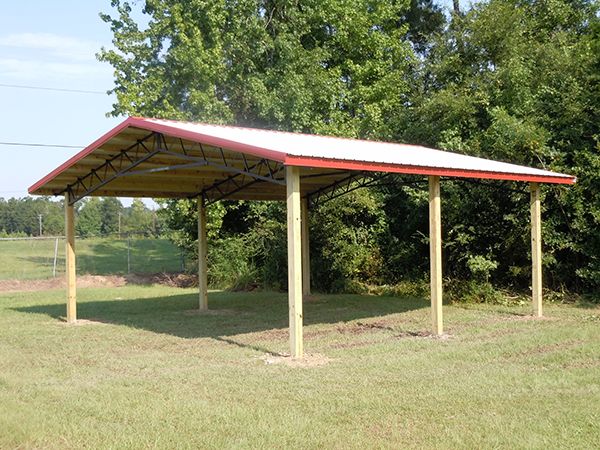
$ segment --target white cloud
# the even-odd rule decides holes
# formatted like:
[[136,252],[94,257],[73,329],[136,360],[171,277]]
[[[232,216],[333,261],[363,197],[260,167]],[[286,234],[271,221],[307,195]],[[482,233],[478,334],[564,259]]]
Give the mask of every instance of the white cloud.
[[4,58],[0,58],[0,77],[22,80],[56,79],[73,78],[80,79],[84,77],[90,79],[106,78],[109,81],[111,71],[109,67],[103,64],[97,63],[57,62],[51,62],[27,59]]
[[15,33],[2,36],[0,36],[0,47],[24,49],[41,51],[46,55],[68,60],[73,61],[90,61],[95,60],[95,55],[100,49],[101,45],[92,41],[50,33]]

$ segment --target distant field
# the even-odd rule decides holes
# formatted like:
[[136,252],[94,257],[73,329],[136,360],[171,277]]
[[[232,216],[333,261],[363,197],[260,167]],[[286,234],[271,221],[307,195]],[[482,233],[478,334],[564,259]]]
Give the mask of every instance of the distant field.
[[192,314],[198,300],[196,290],[146,286],[79,290],[81,325],[67,325],[59,319],[65,312],[63,290],[0,295],[0,448],[92,449],[151,448],[291,448],[324,449],[407,448],[492,449],[600,448],[600,307],[592,305],[546,305],[546,320],[527,318],[529,307],[503,307],[488,305],[452,305],[444,307],[449,338],[436,340],[426,334],[429,323],[428,301],[421,299],[345,295],[315,296],[305,304],[305,348],[320,365],[291,367],[285,364],[265,364],[271,353],[288,351],[286,294],[210,292],[211,314]]
[[[0,241],[0,280],[15,279],[42,279],[52,277],[55,240],[19,240],[17,241]],[[76,240],[77,262],[77,273],[82,274],[107,275],[127,273],[127,239],[120,240],[113,238],[91,238]],[[182,264],[180,251],[169,241],[165,239],[137,239],[131,238],[130,265],[131,272],[140,273],[175,272],[181,271]],[[58,248],[57,276],[63,274],[65,262],[64,258],[65,246],[64,240],[60,240]]]

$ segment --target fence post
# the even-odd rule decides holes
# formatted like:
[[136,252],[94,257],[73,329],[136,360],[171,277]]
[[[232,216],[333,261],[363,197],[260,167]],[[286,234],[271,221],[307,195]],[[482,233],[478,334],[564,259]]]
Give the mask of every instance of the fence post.
[[55,279],[56,275],[57,258],[58,250],[59,238],[56,238],[55,243],[54,253],[53,268],[53,276]]
[[131,234],[127,233],[127,273],[130,274],[130,235]]

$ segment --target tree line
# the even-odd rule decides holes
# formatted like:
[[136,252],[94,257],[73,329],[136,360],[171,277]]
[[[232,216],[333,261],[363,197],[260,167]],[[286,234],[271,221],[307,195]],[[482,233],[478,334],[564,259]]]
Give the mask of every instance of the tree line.
[[[480,0],[461,10],[458,1],[450,12],[431,0],[267,0],[217,1],[151,0],[136,2],[113,0],[113,11],[100,15],[114,33],[113,48],[101,51],[100,58],[114,67],[116,101],[111,114],[150,116],[420,144],[462,153],[573,174],[579,178],[574,187],[546,186],[543,190],[544,275],[548,287],[594,293],[600,286],[600,26],[596,0]],[[311,245],[315,286],[327,291],[359,290],[369,285],[427,278],[427,187],[399,182],[376,188],[359,190],[311,210]],[[530,275],[528,193],[524,184],[443,179],[442,186],[444,269],[449,284],[465,281],[466,291],[483,296],[490,285],[527,290]],[[235,283],[285,287],[285,259],[284,206],[278,203],[220,202],[209,209],[211,281],[216,284]],[[160,213],[179,244],[193,251],[195,236],[195,209],[189,201],[165,201]]]
[[[81,237],[87,237],[117,235],[123,235],[131,233],[148,236],[159,236],[163,231],[163,221],[139,199],[134,199],[130,206],[124,207],[118,198],[104,197],[106,198],[90,197],[75,204],[76,224],[76,234]],[[24,237],[57,236],[64,234],[64,200],[56,201],[49,197],[21,198],[0,199],[0,237]]]

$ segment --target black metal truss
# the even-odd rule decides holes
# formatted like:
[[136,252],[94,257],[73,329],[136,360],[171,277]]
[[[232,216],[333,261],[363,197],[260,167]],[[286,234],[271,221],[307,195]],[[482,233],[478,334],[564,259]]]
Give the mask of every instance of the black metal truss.
[[244,163],[246,171],[240,171],[229,176],[222,180],[216,182],[212,185],[202,190],[200,194],[207,205],[226,198],[246,188],[255,184],[267,182],[282,185],[286,184],[285,178],[278,175],[284,170],[285,166],[278,162],[262,159],[257,163],[249,167],[244,156]]
[[[136,143],[122,150],[99,166],[90,170],[90,172],[84,176],[78,178],[74,183],[70,184],[62,191],[55,194],[67,192],[70,205],[81,199],[112,181],[122,176],[126,173],[140,164],[148,160],[159,152],[156,143],[156,135],[152,133],[141,139],[137,140]],[[154,137],[155,142],[154,149],[151,151],[145,143]]]
[[358,172],[350,172],[347,176],[332,183],[307,194],[310,207],[315,207],[326,202],[358,189],[369,187],[398,186],[401,185],[420,185],[426,183],[426,180],[414,179],[405,179],[400,174],[381,172],[371,172],[362,171]]
[[314,207],[353,191],[364,187],[373,186],[379,183],[390,175],[389,173],[367,172],[361,171],[359,172],[350,172],[347,176],[307,194],[309,206]]
[[[257,182],[268,182],[278,184],[285,184],[285,178],[278,176],[285,166],[280,163],[263,159],[250,165],[242,153],[243,163],[243,168],[235,166],[227,157],[223,149],[219,148],[221,162],[216,162],[208,158],[202,145],[197,143],[201,156],[192,156],[180,138],[180,148],[169,148],[165,138],[161,133],[150,133],[127,148],[123,149],[87,174],[78,178],[74,183],[70,184],[62,191],[55,194],[68,193],[70,205],[117,179],[129,176],[156,173],[171,170],[184,169],[203,166],[208,166],[232,174],[201,191],[200,195],[211,202],[224,198]],[[133,169],[157,155],[166,155],[182,160],[181,164],[138,170]],[[148,144],[150,140],[154,140],[153,145]]]

